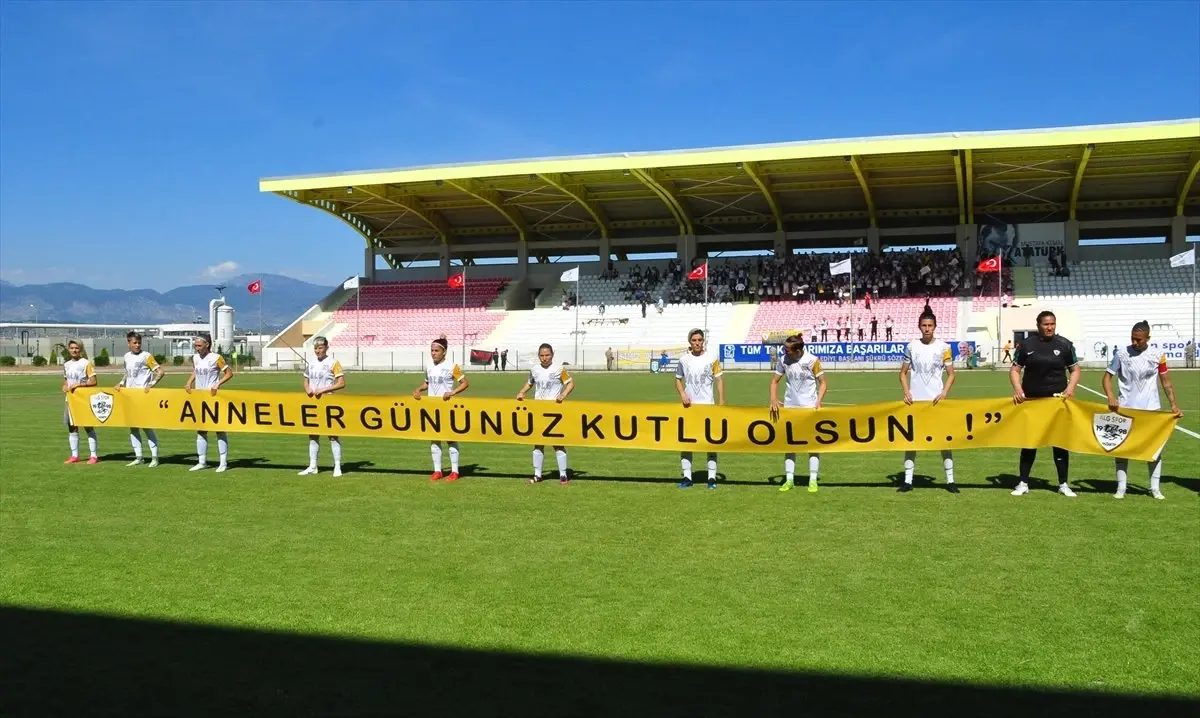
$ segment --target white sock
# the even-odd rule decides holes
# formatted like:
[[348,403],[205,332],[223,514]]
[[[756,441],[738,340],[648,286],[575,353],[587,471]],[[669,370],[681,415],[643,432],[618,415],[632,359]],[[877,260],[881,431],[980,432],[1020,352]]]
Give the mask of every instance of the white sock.
[[342,462],[342,449],[339,438],[329,437],[330,445],[334,463],[334,468],[339,470]]
[[219,464],[222,466],[226,466],[229,446],[227,434],[218,431],[217,435],[219,456]]
[[810,454],[808,463],[809,465],[809,476],[810,482],[816,482],[818,477],[819,471],[820,459],[818,454]]
[[147,429],[145,430],[151,454],[152,459],[157,459],[158,455],[158,439],[155,431],[151,429]]
[[715,481],[717,476],[717,453],[709,453],[707,456],[707,469],[709,481]]
[[793,483],[794,481],[796,454],[792,453],[787,453],[785,456],[784,468],[785,466],[785,479],[787,483]]
[[79,436],[77,431],[68,433],[68,439],[72,458],[73,457],[78,458],[79,450]]
[[904,483],[912,485],[915,466],[915,462],[916,452],[905,452],[904,459]]
[[1128,478],[1128,460],[1124,459],[1116,459],[1115,462],[1117,485],[1117,493],[1123,493],[1126,491]]
[[544,448],[539,446],[534,448],[532,451],[532,455],[533,469],[535,477],[541,477],[543,472],[544,452]]
[[135,458],[139,460],[143,458],[143,449],[139,429],[130,429],[130,442],[135,454]]
[[457,473],[459,470],[459,446],[457,442],[447,442],[448,446],[451,468],[451,473]]
[[567,462],[567,454],[564,447],[556,447],[555,452],[556,462],[558,467],[560,478],[566,479],[568,477]]
[[198,433],[196,437],[196,446],[198,457],[198,464],[206,464],[206,456],[208,448],[208,440],[206,435]]
[[692,452],[681,452],[681,471],[684,479],[688,481],[692,480]]
[[950,484],[954,483],[954,464],[951,450],[942,451],[943,463],[947,483]]
[[442,448],[440,442],[431,442],[430,447],[434,473],[440,473],[442,470]]
[[1150,477],[1150,488],[1152,492],[1156,492],[1160,491],[1160,484],[1162,465],[1161,455],[1158,459],[1152,462],[1148,462],[1148,466]]
[[94,429],[89,428],[87,431],[87,441],[90,454],[93,458],[97,456],[98,448],[98,443],[96,434]]
[[316,468],[318,464],[319,446],[320,446],[319,439],[309,439],[309,460],[310,458],[309,467],[312,468]]

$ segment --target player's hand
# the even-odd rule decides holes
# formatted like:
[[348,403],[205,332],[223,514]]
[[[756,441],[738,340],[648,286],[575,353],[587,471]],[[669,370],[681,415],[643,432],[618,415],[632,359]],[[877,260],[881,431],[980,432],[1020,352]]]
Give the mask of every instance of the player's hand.
[[185,385],[184,390],[186,393],[191,394],[193,390],[193,387],[189,385]]
[[820,410],[822,407],[822,403],[819,399],[814,406],[814,410]]
[[63,394],[69,393],[73,391],[73,387],[68,387],[65,384],[61,390]]
[[1176,419],[1180,419],[1184,416],[1182,410],[1177,407],[1179,406],[1172,406],[1172,411]]
[[781,405],[777,397],[772,397],[772,398],[769,404],[770,411],[777,414],[781,410]]
[[306,395],[310,398],[314,398],[315,397],[315,393],[314,392],[310,390],[311,391],[306,391]]
[[685,394],[681,396],[682,405],[686,408],[691,407],[691,401],[690,397]]
[[1110,411],[1114,412],[1118,411],[1119,407],[1118,400],[1110,397],[1107,401],[1107,406]]
[[556,398],[556,403],[560,403],[560,404],[564,401],[565,397],[561,394],[559,394]]
[[144,393],[149,393],[151,389],[151,386],[146,386],[144,389]]
[[412,395],[414,399],[419,400],[422,398],[421,390],[417,389],[416,391],[415,389]]
[[215,385],[215,386],[211,387],[210,390],[210,395],[215,397],[218,393],[218,389],[219,387]]
[[525,392],[521,392],[516,395],[516,400],[521,401],[525,400]]
[[940,392],[932,401],[932,405],[936,405],[942,400],[946,398],[945,392]]
[[118,386],[114,387],[115,391],[119,393],[122,391],[123,387],[122,385],[116,385]]
[[906,405],[911,405],[913,402],[911,391],[905,390],[903,400]]
[[446,392],[442,397],[444,401],[450,401],[453,397],[454,396],[452,392]]
[[1023,403],[1026,399],[1025,393],[1020,389],[1016,389],[1013,394],[1013,398],[1014,404],[1018,405]]
[[1073,399],[1075,392],[1075,387],[1067,387],[1061,394],[1062,397],[1066,399]]

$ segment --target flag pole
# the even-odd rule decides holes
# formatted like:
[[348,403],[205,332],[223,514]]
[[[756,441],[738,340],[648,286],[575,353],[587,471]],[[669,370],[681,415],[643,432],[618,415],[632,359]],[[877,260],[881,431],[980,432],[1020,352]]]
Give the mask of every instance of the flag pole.
[[850,310],[849,333],[848,331],[847,341],[851,341],[853,336],[854,324],[856,308],[854,292],[853,271],[853,249],[849,254],[849,278]]
[[356,284],[355,288],[356,296],[356,361],[355,366],[361,369],[361,351],[360,347],[361,337],[361,287],[356,277]]
[[579,367],[579,307],[580,303],[579,298],[579,290],[580,280],[578,274],[578,268],[577,266],[575,281],[575,306],[574,359],[574,366]]
[[707,266],[707,256],[705,256],[704,267],[704,329],[706,345],[708,342],[708,328],[709,282],[708,278],[709,270]]
[[997,268],[998,289],[997,292],[997,344],[996,365],[998,366],[1002,358],[1003,344],[1002,302],[1003,272],[1002,250],[997,256],[998,263]]
[[259,317],[259,330],[258,334],[259,346],[258,359],[260,368],[262,365],[262,345],[263,325],[261,279],[260,282],[260,290],[258,294],[259,298],[259,306],[258,311]]
[[462,354],[460,358],[460,365],[468,365],[468,360],[465,343],[466,337],[466,265],[464,260],[462,275],[461,298],[462,303],[461,318],[461,332]]

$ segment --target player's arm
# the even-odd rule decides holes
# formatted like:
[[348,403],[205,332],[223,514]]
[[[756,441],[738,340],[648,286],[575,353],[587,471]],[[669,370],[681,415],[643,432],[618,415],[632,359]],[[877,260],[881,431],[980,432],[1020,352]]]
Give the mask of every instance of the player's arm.
[[823,371],[822,373],[817,374],[818,388],[817,400],[815,408],[820,409],[823,405],[824,398],[827,390],[827,383]]
[[193,362],[193,367],[191,372],[188,378],[185,382],[184,389],[186,393],[191,393],[195,385],[196,379],[196,371],[194,361]]
[[221,374],[218,380],[217,387],[221,386],[233,378],[233,371],[231,366],[224,362],[223,357],[220,361]]
[[151,382],[144,390],[147,392],[164,378],[165,372],[164,368],[151,355],[148,360],[148,362],[154,373]]
[[[780,404],[778,398],[778,386],[782,378],[782,376],[777,369],[770,382],[769,397],[769,407],[772,412],[777,412],[780,408]],[[782,364],[779,365],[782,369]]]
[[334,375],[334,382],[318,392],[317,396],[325,394],[331,394],[335,391],[340,391],[346,387],[346,374],[342,370],[342,362],[335,360],[331,370]]
[[523,401],[527,393],[532,388],[534,381],[533,370],[531,369],[523,386],[516,396],[516,400]]
[[310,397],[314,395],[311,385],[310,381],[307,372],[303,375],[303,387],[306,394]]
[[[1172,411],[1176,418],[1182,418],[1183,413],[1178,407],[1173,386],[1168,374],[1167,368],[1166,357],[1162,356],[1158,366],[1158,376],[1161,385],[1168,398]],[[1107,380],[1108,375],[1104,376]]]
[[683,363],[681,359],[677,366],[675,377],[675,383],[677,391],[682,403],[685,408],[690,406],[691,402],[690,398],[687,394],[684,381]]
[[454,388],[444,396],[444,400],[449,400],[455,396],[465,391],[469,388],[469,381],[466,375],[462,373],[461,369],[456,364],[452,371],[452,375],[455,382]]
[[563,387],[556,400],[560,403],[566,399],[574,390],[575,386],[574,380],[563,367],[560,379],[563,385]]
[[1025,361],[1024,354],[1024,346],[1018,348],[1012,359],[1012,363],[1009,370],[1010,383],[1013,388],[1013,397],[1014,403],[1019,404],[1025,401],[1025,395],[1021,385],[1021,378],[1022,368]]
[[1119,402],[1113,386],[1113,377],[1117,375],[1119,370],[1119,362],[1117,354],[1115,352],[1111,358],[1108,366],[1102,378],[1102,387],[1107,398],[1107,405],[1110,411],[1117,411],[1119,407]]
[[1073,344],[1068,343],[1068,349],[1072,363],[1069,367],[1071,371],[1068,384],[1063,394],[1065,398],[1073,398],[1077,386],[1081,378],[1081,368],[1076,355]]
[[426,378],[413,392],[413,397],[416,399],[420,399],[423,392],[425,392],[428,388],[428,382]]
[[902,393],[903,399],[906,405],[912,405],[912,398],[910,389],[909,376],[912,359],[911,346],[906,344],[899,373],[899,381],[902,388]]
[[91,361],[88,361],[85,368],[85,377],[84,381],[77,385],[76,388],[80,386],[87,387],[93,387],[97,386],[98,382],[94,367]]
[[943,358],[943,362],[946,372],[946,379],[943,390],[940,393],[932,402],[935,406],[941,400],[946,398],[949,394],[956,378],[956,373],[951,354],[947,346]]

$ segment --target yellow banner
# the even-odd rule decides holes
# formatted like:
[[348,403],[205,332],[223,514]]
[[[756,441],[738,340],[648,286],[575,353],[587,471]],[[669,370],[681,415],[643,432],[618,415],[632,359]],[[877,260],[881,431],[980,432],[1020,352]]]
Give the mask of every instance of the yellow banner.
[[1008,398],[947,400],[937,404],[891,402],[815,410],[785,409],[774,419],[766,407],[694,406],[661,403],[568,401],[564,403],[456,397],[452,400],[334,393],[314,400],[301,393],[223,390],[215,397],[204,391],[187,392],[177,389],[108,391],[81,388],[68,396],[71,415],[76,425],[294,434],[325,434],[366,437],[602,447],[679,451],[772,452],[847,452],[1057,446],[1076,452],[1144,460],[1152,459],[1166,443],[1176,422],[1170,413],[1128,410],[1112,413],[1103,405],[1073,400],[1036,399],[1017,406]]

